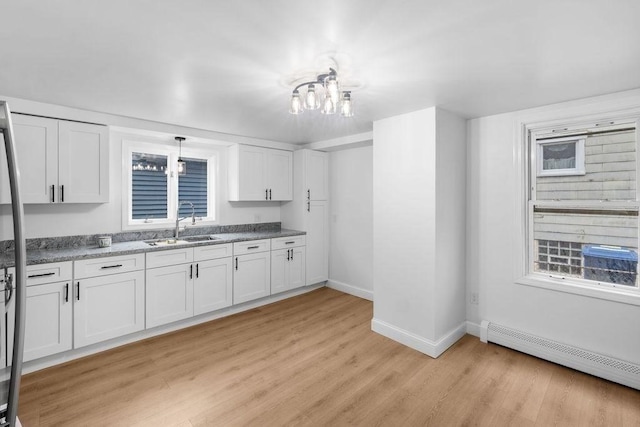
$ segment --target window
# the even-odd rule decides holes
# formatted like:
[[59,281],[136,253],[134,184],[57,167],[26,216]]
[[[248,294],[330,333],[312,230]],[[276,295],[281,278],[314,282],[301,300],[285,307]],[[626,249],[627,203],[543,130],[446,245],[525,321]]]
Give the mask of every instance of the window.
[[169,224],[175,224],[178,206],[180,210],[178,214],[182,217],[192,215],[192,208],[188,202],[192,204],[196,220],[210,223],[215,220],[215,152],[195,151],[183,150],[183,160],[187,163],[186,174],[180,176],[177,172],[178,151],[175,147],[144,143],[137,143],[125,141],[124,162],[127,166],[124,174],[125,188],[123,199],[123,211],[126,215],[123,220],[123,228],[152,228],[165,227]]
[[638,253],[639,227],[638,220],[637,131],[636,118],[616,121],[607,121],[605,125],[595,123],[563,128],[559,132],[553,129],[529,129],[529,172],[528,233],[528,274],[587,286],[638,290]]

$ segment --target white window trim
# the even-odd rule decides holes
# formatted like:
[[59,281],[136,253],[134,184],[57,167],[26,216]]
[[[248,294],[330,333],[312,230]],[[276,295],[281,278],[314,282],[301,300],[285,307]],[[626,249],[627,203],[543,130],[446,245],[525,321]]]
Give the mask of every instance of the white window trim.
[[[561,176],[584,175],[586,174],[585,167],[585,138],[575,137],[566,137],[550,140],[536,140],[536,159],[532,159],[536,162],[537,168],[537,176]],[[575,159],[575,167],[573,168],[543,170],[543,148],[547,145],[553,145],[566,143],[567,142],[575,142],[576,146],[575,150],[576,154]]]
[[[598,124],[599,123],[608,124],[613,121],[635,121],[636,129],[636,144],[640,147],[640,107],[636,101],[631,105],[622,106],[617,104],[626,104],[627,100],[621,103],[604,97],[602,102],[581,107],[572,106],[573,114],[564,116],[556,110],[533,110],[518,116],[515,123],[514,168],[518,178],[514,183],[517,196],[514,200],[515,221],[517,232],[514,236],[514,247],[518,248],[513,274],[515,284],[605,300],[640,306],[640,292],[638,288],[630,289],[597,282],[560,277],[530,271],[533,240],[529,204],[529,190],[536,194],[530,178],[531,153],[529,139],[531,133],[543,134],[544,130],[553,135],[560,126],[565,134],[585,127],[586,123]],[[636,174],[636,188],[640,189],[640,167]],[[640,151],[637,151],[636,163],[640,163]],[[630,203],[616,203],[628,208]],[[634,206],[638,206],[638,201],[633,201]],[[576,206],[581,204],[577,201]]]
[[[175,226],[177,207],[177,193],[178,189],[177,170],[178,148],[167,144],[122,139],[122,229],[126,231],[131,230],[162,229],[171,229]],[[158,218],[146,220],[138,219],[131,219],[132,215],[131,196],[132,190],[131,167],[132,152],[142,152],[167,156],[169,173],[167,208],[167,219]],[[191,147],[183,143],[182,152],[182,158],[193,158],[207,160],[208,175],[209,179],[207,191],[208,209],[208,217],[197,220],[195,227],[202,226],[218,225],[219,200],[217,200],[219,180],[219,162],[220,154],[218,150],[209,150]]]

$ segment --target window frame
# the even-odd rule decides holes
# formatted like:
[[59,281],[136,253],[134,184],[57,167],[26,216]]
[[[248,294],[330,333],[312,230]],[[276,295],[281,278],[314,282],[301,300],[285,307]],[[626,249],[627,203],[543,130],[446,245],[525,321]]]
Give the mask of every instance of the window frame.
[[[165,229],[175,227],[176,215],[178,204],[178,185],[177,162],[179,155],[179,148],[166,143],[151,142],[128,139],[122,139],[122,176],[123,180],[122,191],[122,230],[149,229]],[[132,171],[131,164],[133,152],[167,156],[169,170],[167,188],[167,218],[132,219]],[[218,221],[219,203],[217,199],[219,181],[218,177],[220,153],[216,150],[210,150],[194,147],[183,143],[182,150],[182,157],[188,159],[207,160],[207,217],[197,218],[196,226],[203,225],[217,225]]]
[[[572,200],[561,201],[551,200],[539,201],[535,200],[538,165],[536,157],[539,157],[537,144],[533,150],[535,142],[532,136],[555,136],[556,141],[566,135],[575,140],[577,131],[587,128],[594,128],[625,124],[635,126],[636,160],[636,200],[622,201],[597,201],[600,210],[632,209],[640,210],[640,124],[640,107],[624,111],[563,119],[550,119],[547,114],[546,121],[540,120],[540,115],[519,118],[516,123],[519,142],[514,150],[514,160],[520,179],[516,186],[520,197],[516,199],[520,234],[515,236],[514,243],[521,248],[519,260],[514,269],[514,284],[530,286],[561,292],[626,303],[640,306],[640,286],[633,287],[558,275],[534,271],[533,211],[535,206],[550,207],[593,207],[591,201]],[[639,244],[640,242],[640,223],[639,225]]]

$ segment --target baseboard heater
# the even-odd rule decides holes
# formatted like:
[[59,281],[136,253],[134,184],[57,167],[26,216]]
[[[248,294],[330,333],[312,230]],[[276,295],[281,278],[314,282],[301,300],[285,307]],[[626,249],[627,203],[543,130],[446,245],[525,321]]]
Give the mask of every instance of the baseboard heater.
[[530,334],[522,331],[484,321],[481,327],[481,341],[486,342],[491,342],[565,366],[640,390],[640,369],[639,365],[604,355]]

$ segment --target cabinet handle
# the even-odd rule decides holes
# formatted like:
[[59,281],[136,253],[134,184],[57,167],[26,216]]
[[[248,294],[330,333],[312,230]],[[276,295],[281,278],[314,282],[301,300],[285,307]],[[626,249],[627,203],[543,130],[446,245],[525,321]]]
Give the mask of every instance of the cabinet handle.
[[265,189],[265,200],[268,200],[268,189]]
[[310,200],[310,189],[308,189],[307,191],[308,195],[307,193],[307,199]]
[[55,203],[55,185],[51,185],[51,202],[54,203]]
[[191,264],[190,267],[190,279],[194,278],[193,277],[193,264]]
[[293,254],[294,256],[293,251],[293,249],[291,249],[291,256],[290,260],[292,261],[293,259]]
[[247,248],[248,250],[255,249],[259,248],[259,246],[251,246]]
[[287,261],[291,260],[290,259],[290,250],[287,250]]
[[122,264],[115,264],[117,265],[103,266],[102,265],[101,269],[108,269],[115,268],[119,268],[123,266]]
[[69,283],[66,283],[65,286],[65,295],[64,299],[66,303],[67,302],[69,301]]
[[51,276],[57,274],[54,272],[50,272],[48,273],[38,274],[28,275],[28,278],[32,278],[43,277]]
[[310,212],[310,202],[308,199],[307,204],[307,211]]
[[293,244],[296,242],[294,241],[289,241],[284,243],[288,245],[289,244]]
[[269,189],[269,200],[272,200],[272,191],[273,190]]
[[61,185],[60,188],[60,201],[63,202],[64,202],[64,185]]
[[79,301],[80,299],[80,284],[79,280],[76,284],[76,300]]
[[196,278],[199,278],[199,264],[196,264]]
[[237,272],[238,268],[238,257],[236,257],[235,264],[235,269]]

